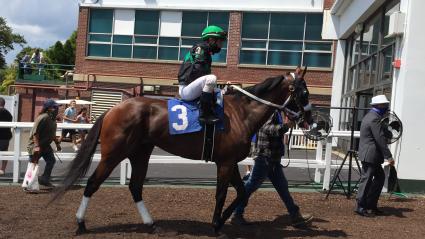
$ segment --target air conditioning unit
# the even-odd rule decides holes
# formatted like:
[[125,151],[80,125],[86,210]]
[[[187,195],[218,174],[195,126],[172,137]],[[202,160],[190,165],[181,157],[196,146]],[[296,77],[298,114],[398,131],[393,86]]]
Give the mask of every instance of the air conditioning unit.
[[395,11],[397,12],[393,12],[390,16],[389,22],[389,26],[388,35],[384,37],[386,38],[390,38],[391,37],[403,35],[404,31],[405,14],[399,11]]

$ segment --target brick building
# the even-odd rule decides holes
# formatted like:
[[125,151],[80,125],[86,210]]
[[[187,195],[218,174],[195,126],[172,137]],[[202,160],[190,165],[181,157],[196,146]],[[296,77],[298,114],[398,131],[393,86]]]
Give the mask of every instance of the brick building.
[[212,73],[217,75],[220,83],[228,81],[246,86],[258,83],[268,77],[283,74],[288,71],[293,71],[298,65],[308,65],[309,69],[306,79],[309,86],[313,104],[330,105],[335,48],[333,41],[321,39],[324,11],[332,6],[333,0],[279,0],[255,1],[257,0],[233,1],[218,0],[209,2],[168,0],[148,1],[124,0],[86,0],[80,2],[79,13],[75,72],[73,78],[75,91],[69,90],[68,94],[81,95],[107,101],[107,97],[98,97],[97,92],[103,93],[108,92],[116,93],[120,99],[141,95],[173,96],[177,94],[177,74],[183,56],[193,44],[199,41],[202,29],[208,25],[218,25],[228,31],[228,40],[220,53],[213,56]]

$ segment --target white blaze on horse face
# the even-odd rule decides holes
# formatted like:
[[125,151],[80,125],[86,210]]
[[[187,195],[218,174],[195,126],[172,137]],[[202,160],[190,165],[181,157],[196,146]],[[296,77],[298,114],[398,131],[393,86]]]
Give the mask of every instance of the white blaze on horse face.
[[83,196],[80,206],[76,214],[77,220],[77,222],[81,222],[84,221],[85,214],[90,198],[88,197]]
[[188,126],[187,108],[185,106],[181,105],[176,105],[171,108],[171,111],[175,112],[179,110],[181,111],[177,116],[178,118],[182,120],[182,124],[174,123],[172,123],[172,127],[176,130],[178,131],[185,130]]
[[143,200],[140,201],[136,203],[139,212],[142,218],[144,224],[148,225],[152,225],[153,224],[153,220],[147,209],[144,204]]

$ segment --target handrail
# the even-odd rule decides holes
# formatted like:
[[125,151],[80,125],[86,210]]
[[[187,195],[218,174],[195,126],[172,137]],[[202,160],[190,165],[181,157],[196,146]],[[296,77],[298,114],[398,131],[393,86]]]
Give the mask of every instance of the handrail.
[[[329,190],[331,172],[331,168],[336,168],[340,166],[337,164],[332,164],[331,159],[332,151],[333,137],[344,138],[350,138],[351,132],[349,131],[332,131],[326,141],[317,141],[316,157],[309,160],[303,159],[290,159],[289,167],[315,168],[315,182],[320,183],[322,180],[322,173],[323,175],[323,190]],[[27,130],[33,127],[34,122],[0,122],[0,128],[12,128],[14,131],[14,147],[13,152],[4,151],[0,151],[0,153],[2,160],[13,160],[13,182],[17,183],[20,178],[20,161],[24,161],[26,159],[27,153],[21,151],[21,136],[22,130]],[[176,156],[169,156],[151,155],[150,163],[162,163],[185,164],[204,164],[204,161],[186,159]],[[120,183],[125,184],[131,169],[128,160],[123,160],[120,165]],[[62,123],[57,123],[58,129],[90,129],[94,124]],[[73,160],[75,153],[64,153],[58,152],[57,155],[64,161],[68,161]],[[302,130],[294,130],[292,134],[294,136],[303,136]],[[252,164],[252,158],[247,158],[240,163],[243,164]],[[94,156],[94,160],[100,160],[100,154],[96,153]],[[354,137],[358,138],[360,134],[359,130],[354,132]],[[283,159],[282,163],[286,164],[289,159]],[[323,149],[325,149],[325,153],[323,157]]]
[[177,77],[171,77],[153,76],[140,75],[124,74],[106,73],[101,73],[91,72],[89,73],[85,73],[88,75],[93,75],[106,76],[110,76],[127,77],[145,78],[159,79],[170,80],[177,80]]
[[[0,122],[0,128],[30,128],[33,126],[34,122]],[[94,125],[92,124],[70,123],[57,123],[57,128],[60,129],[64,128],[65,129],[90,129]],[[351,131],[331,131],[329,134],[330,137],[350,137],[351,133]],[[292,135],[300,136],[304,136],[303,131],[298,129],[299,130],[293,130]],[[360,135],[360,131],[354,131],[354,137],[359,139]],[[289,135],[289,132],[285,134]]]

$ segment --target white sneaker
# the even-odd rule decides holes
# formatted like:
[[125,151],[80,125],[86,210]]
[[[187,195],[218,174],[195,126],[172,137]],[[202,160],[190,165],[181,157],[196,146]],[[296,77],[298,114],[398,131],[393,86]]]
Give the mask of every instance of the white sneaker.
[[2,170],[0,170],[0,175],[4,175],[6,173]]
[[73,145],[73,148],[76,153],[78,150],[78,146],[77,145]]

